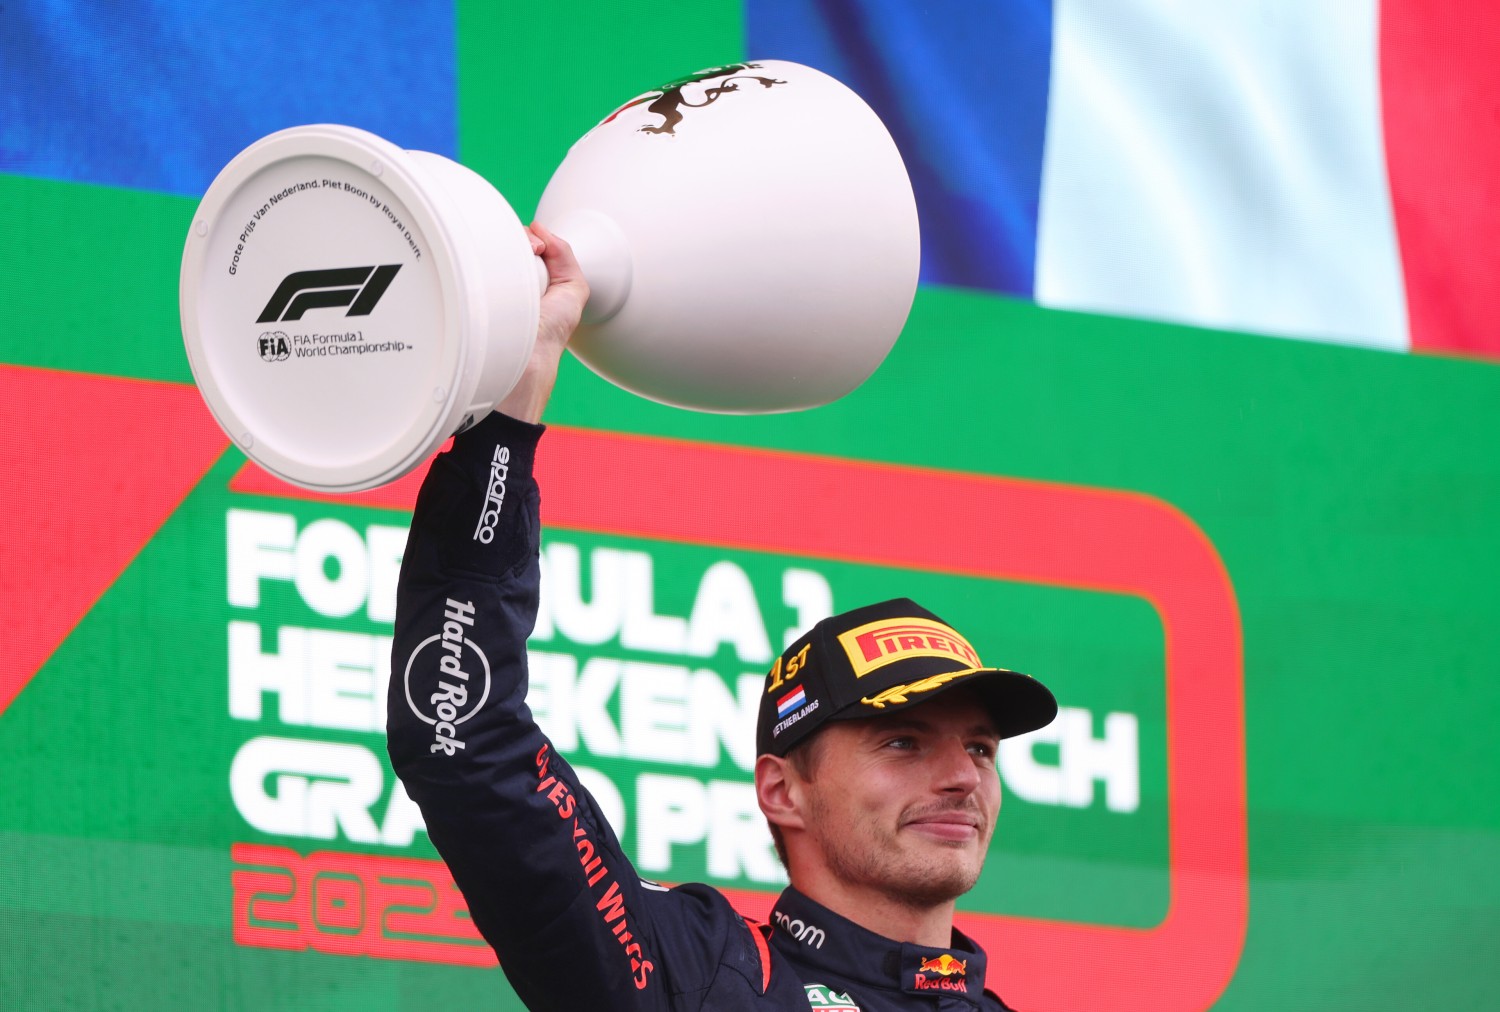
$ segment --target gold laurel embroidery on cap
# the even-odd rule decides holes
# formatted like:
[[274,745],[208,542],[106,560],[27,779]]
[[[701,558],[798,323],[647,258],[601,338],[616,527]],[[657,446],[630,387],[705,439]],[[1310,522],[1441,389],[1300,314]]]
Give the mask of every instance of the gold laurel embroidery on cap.
[[888,704],[903,704],[909,701],[909,696],[933,690],[957,678],[973,674],[978,668],[937,674],[914,682],[889,687],[873,697],[862,697],[861,702],[877,708],[883,708]]

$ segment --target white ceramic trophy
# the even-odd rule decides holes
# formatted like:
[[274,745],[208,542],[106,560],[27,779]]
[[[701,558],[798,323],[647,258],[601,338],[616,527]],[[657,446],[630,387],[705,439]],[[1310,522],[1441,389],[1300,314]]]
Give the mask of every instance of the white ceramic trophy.
[[[535,218],[572,244],[593,292],[572,351],[599,375],[642,396],[684,408],[733,414],[789,411],[825,404],[857,388],[883,360],[902,329],[914,297],[919,263],[918,223],[911,186],[896,147],[876,115],[848,88],[811,67],[765,60],[705,71],[629,102],[575,143],[542,196]],[[473,171],[434,153],[404,150],[368,132],[338,125],[311,125],[271,134],[243,151],[216,177],[195,214],[184,252],[180,287],[182,327],[193,374],[214,416],[251,459],[286,481],[324,492],[351,492],[391,482],[419,465],[451,435],[487,414],[511,390],[531,352],[546,275],[516,215],[501,195]]]

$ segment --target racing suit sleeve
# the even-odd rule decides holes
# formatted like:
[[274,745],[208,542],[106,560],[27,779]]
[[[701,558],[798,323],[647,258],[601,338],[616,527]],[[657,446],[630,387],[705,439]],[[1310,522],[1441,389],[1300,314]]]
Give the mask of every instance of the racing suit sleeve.
[[659,1009],[667,1006],[654,982],[655,961],[640,924],[643,888],[590,797],[535,724],[526,702],[526,642],[537,614],[538,493],[530,469],[543,427],[493,413],[434,461],[418,499],[398,585],[387,742],[393,766],[422,812],[431,838],[468,903],[471,915],[523,1002],[531,1009]]
[[[388,712],[388,748],[394,768],[423,814],[430,838],[451,870],[480,932],[494,949],[516,992],[530,1009],[667,1009],[669,1003],[649,907],[663,897],[638,879],[596,804],[539,729],[527,705],[526,639],[535,623],[539,585],[539,494],[531,470],[542,428],[494,413],[435,460],[419,495],[399,580]],[[691,953],[679,970],[697,976]]]

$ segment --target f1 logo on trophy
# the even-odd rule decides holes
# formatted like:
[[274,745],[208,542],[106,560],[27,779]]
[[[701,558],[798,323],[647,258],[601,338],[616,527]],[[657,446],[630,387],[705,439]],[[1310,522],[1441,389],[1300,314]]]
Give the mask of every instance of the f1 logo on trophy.
[[[542,195],[535,219],[572,244],[593,293],[570,348],[592,370],[625,389],[660,402],[710,412],[756,413],[798,410],[830,402],[858,387],[884,359],[903,327],[915,294],[919,263],[918,221],[911,185],[896,146],[878,117],[848,88],[818,70],[770,60],[704,70],[625,103],[573,145]],[[351,492],[390,483],[418,466],[469,420],[483,417],[512,389],[530,355],[546,273],[508,202],[478,174],[440,155],[403,149],[368,132],[340,125],[308,125],[272,133],[236,156],[214,180],[197,210],[184,249],[180,287],[181,324],[193,375],[217,422],[256,463],[284,480],[322,492]]]

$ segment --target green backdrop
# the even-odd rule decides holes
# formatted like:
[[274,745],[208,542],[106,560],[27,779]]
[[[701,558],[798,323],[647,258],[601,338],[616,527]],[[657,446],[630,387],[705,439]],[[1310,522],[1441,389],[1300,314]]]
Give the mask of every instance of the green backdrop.
[[[727,562],[747,577],[773,650],[798,616],[788,584],[826,589],[835,608],[908,593],[968,631],[986,660],[1040,674],[1103,742],[1108,714],[1128,714],[1137,736],[1081,805],[1062,803],[1016,775],[984,880],[963,906],[1044,938],[1059,925],[1100,925],[1138,939],[1164,923],[1174,898],[1171,820],[1208,822],[1245,844],[1249,915],[1213,926],[1230,970],[1216,1009],[1500,1006],[1500,767],[1491,744],[1500,638],[1494,582],[1500,567],[1500,369],[1482,362],[1402,355],[1054,311],[994,295],[924,286],[897,348],[871,381],[841,402],[808,413],[748,418],[691,415],[628,396],[569,360],[546,418],[562,432],[602,430],[999,478],[1017,487],[1126,493],[1195,531],[1228,580],[1200,593],[1231,597],[1240,641],[1222,643],[1239,699],[1212,717],[1227,742],[1243,741],[1243,781],[1210,785],[1225,801],[1174,813],[1167,757],[1173,733],[1163,615],[1145,596],[1062,581],[998,579],[931,567],[635,537],[577,525],[548,531],[549,566],[576,558],[586,586],[610,550],[647,556],[656,614],[687,618],[708,568]],[[207,430],[199,465],[176,463],[181,502],[130,508],[139,534],[111,572],[80,578],[91,537],[38,549],[36,516],[80,517],[78,531],[117,530],[116,506],[150,496],[130,484],[171,471],[151,442],[185,439],[152,423],[159,406],[201,425],[176,322],[176,270],[194,199],[0,174],[7,224],[0,247],[0,370],[8,400],[0,565],[10,651],[35,629],[27,601],[74,610],[36,664],[8,668],[0,721],[0,1008],[518,1008],[497,968],[454,964],[456,945],[398,958],[248,944],[236,932],[254,917],[235,902],[235,844],[432,861],[423,833],[400,832],[380,732],[357,726],[380,679],[379,645],[391,630],[377,588],[349,615],[324,614],[291,582],[259,579],[254,604],[233,598],[231,511],[292,516],[297,532],[334,521],[367,546],[408,519],[400,509],[303,500],[231,487],[245,460]],[[458,5],[459,157],[498,185],[525,218],[570,141],[641,84],[744,55],[739,7],[636,4],[520,16],[475,3]],[[714,871],[749,775],[725,747],[702,759],[643,756],[641,743],[600,744],[629,722],[621,689],[607,696],[573,754],[620,792],[633,854],[648,835],[669,859],[651,875],[766,895],[779,887],[742,855]],[[315,742],[379,764],[381,788],[369,811],[377,839],[345,820],[322,838],[308,815],[289,833],[258,828],[286,780],[237,796],[230,772],[255,739]],[[282,693],[264,692],[253,717],[234,716],[232,625],[258,626],[264,656],[287,628],[353,652],[299,667],[316,718],[289,716]],[[534,645],[572,671],[595,659],[714,672],[731,701],[739,676],[765,670],[727,645],[705,659],[573,642],[561,630]],[[1033,945],[1024,963],[992,951],[997,989],[1025,1008],[1059,1007],[1055,981],[1082,974],[1077,949]],[[641,828],[642,797],[659,776],[696,780],[711,811]],[[1195,967],[1153,958],[1141,962],[1167,1007],[1192,1007]],[[1047,740],[1016,754],[1016,769],[1038,776],[1069,766],[1069,743]],[[918,532],[935,522],[916,480],[909,500],[880,512]],[[335,897],[311,933],[350,938],[363,922]],[[796,497],[771,494],[757,505],[772,536]],[[1134,803],[1108,804],[1109,778],[1135,779]],[[322,560],[322,578],[336,584],[346,563]]]

